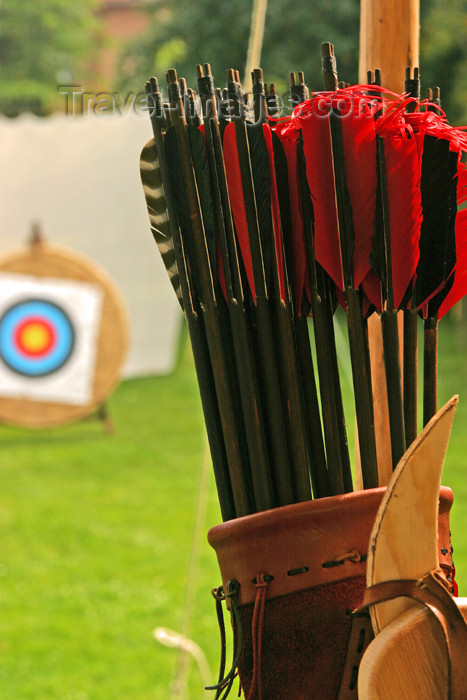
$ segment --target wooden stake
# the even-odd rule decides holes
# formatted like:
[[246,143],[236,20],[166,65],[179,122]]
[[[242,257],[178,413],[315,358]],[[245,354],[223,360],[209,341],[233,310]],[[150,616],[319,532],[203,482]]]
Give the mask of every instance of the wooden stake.
[[[359,82],[365,84],[367,80],[367,72],[377,69],[381,71],[385,87],[396,92],[401,93],[404,69],[408,66],[412,69],[419,65],[419,26],[420,0],[361,0],[360,33]],[[380,319],[374,313],[369,320],[369,336],[372,371],[372,379],[378,464],[381,485],[386,484],[392,471],[392,465],[389,424]]]
[[365,84],[367,70],[381,69],[384,81],[384,87],[398,93],[402,92],[404,70],[407,66],[412,69],[419,65],[419,58],[420,0],[361,0],[360,31],[359,81]]

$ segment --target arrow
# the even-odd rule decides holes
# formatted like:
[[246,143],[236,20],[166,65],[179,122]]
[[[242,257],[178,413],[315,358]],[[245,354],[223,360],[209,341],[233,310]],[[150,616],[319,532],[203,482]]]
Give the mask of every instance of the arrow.
[[208,162],[210,171],[214,214],[222,260],[222,266],[231,325],[242,406],[251,465],[253,487],[257,510],[264,510],[276,506],[276,500],[270,471],[265,414],[261,398],[261,393],[254,355],[254,349],[245,308],[243,287],[234,230],[217,113],[213,80],[209,64],[205,64],[204,69],[198,64],[198,85],[203,107],[204,132]]
[[[151,223],[154,224],[154,211],[158,212],[157,226],[161,228],[164,235],[164,242],[171,240],[167,247],[172,246],[179,276],[179,286],[190,335],[206,426],[212,457],[222,516],[224,520],[235,518],[235,511],[217,398],[215,393],[213,371],[209,356],[205,331],[199,310],[195,309],[183,246],[169,194],[167,189],[168,181],[167,167],[163,145],[162,119],[155,124],[155,140],[151,139],[144,147],[141,156],[141,175]],[[172,260],[165,257],[164,262],[169,263],[169,278],[172,274]],[[154,199],[158,201],[156,207]]]
[[225,128],[223,136],[223,150],[229,195],[238,243],[248,282],[248,286],[251,297],[251,314],[256,328],[255,341],[258,353],[258,365],[260,372],[260,383],[264,393],[264,404],[267,416],[273,463],[273,473],[280,505],[285,505],[293,502],[294,496],[285,422],[282,406],[282,398],[272,325],[271,310],[269,302],[255,193],[247,132],[240,85],[233,70],[227,71],[229,102],[233,109],[232,120]]
[[216,292],[214,288],[211,266],[196,178],[193,168],[191,149],[176,72],[172,70],[167,73],[171,114],[173,126],[167,130],[164,143],[166,154],[170,152],[170,163],[171,191],[175,198],[175,207],[181,230],[182,240],[190,244],[190,263],[196,272],[196,291],[199,297],[206,330],[206,337],[213,368],[214,380],[219,407],[235,506],[237,516],[248,514],[254,510],[248,485],[250,481],[249,466],[245,452],[244,428],[241,421],[241,412],[236,405],[235,399],[237,394],[234,388],[237,382],[229,353],[232,345],[224,344]]

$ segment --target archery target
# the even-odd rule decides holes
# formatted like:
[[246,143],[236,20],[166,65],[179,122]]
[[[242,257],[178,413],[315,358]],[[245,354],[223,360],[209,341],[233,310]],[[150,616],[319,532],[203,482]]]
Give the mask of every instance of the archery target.
[[51,302],[40,298],[17,302],[7,309],[0,320],[0,338],[1,358],[12,371],[27,377],[41,377],[59,370],[70,358],[73,351],[75,332],[71,321],[67,313],[62,308]]
[[9,273],[0,273],[0,393],[5,396],[43,401],[54,401],[67,404],[84,405],[91,399],[102,298],[102,290],[96,285],[75,281],[32,277],[25,275]]

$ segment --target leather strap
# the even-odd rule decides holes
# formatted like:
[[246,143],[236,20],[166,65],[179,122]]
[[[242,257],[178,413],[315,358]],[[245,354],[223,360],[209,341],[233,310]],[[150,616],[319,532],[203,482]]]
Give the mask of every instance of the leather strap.
[[355,613],[352,617],[352,624],[346,659],[339,692],[338,700],[356,700],[358,697],[358,686],[357,682],[359,665],[363,655],[374,636],[368,609],[360,613]]
[[418,580],[395,580],[376,584],[366,589],[362,606],[357,610],[356,615],[364,612],[369,606],[399,597],[407,597],[425,605],[430,613],[437,619],[443,631],[446,644],[449,669],[449,700],[465,700],[467,684],[467,666],[466,662],[467,646],[467,624],[454,600],[446,588],[446,581],[442,573],[438,570],[433,570]]

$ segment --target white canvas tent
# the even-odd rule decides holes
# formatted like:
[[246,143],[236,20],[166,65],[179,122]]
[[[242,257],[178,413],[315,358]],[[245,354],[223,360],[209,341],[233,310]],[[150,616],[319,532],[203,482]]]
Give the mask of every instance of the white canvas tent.
[[124,117],[93,114],[85,117],[58,115],[47,118],[40,118],[27,114],[14,119],[0,118],[0,151],[1,173],[0,200],[0,255],[27,242],[32,221],[39,221],[48,243],[68,246],[88,256],[106,269],[120,290],[129,312],[131,345],[124,369],[125,376],[168,372],[173,366],[182,318],[181,312],[149,229],[149,222],[139,176],[139,156],[142,146],[152,136],[149,118],[131,111]]

